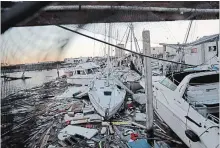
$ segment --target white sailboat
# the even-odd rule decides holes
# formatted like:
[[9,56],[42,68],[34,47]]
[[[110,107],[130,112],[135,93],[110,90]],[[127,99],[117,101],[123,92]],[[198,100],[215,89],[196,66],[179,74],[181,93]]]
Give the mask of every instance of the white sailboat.
[[154,108],[157,113],[188,147],[197,148],[219,148],[219,140],[220,137],[219,132],[219,95],[218,91],[219,87],[219,72],[200,72],[193,71],[191,72],[185,72],[173,74],[158,82],[154,82],[154,98],[153,102]]
[[109,76],[111,77],[107,78],[102,76],[99,78],[98,78],[92,82],[92,86],[90,88],[89,93],[88,91],[89,98],[92,104],[96,110],[101,116],[106,118],[108,119],[112,117],[120,108],[122,105],[123,104],[126,93],[125,89],[119,86],[116,82],[113,77]]
[[[102,74],[98,77],[91,83],[89,93],[88,91],[89,98],[92,104],[98,113],[103,117],[107,119],[111,118],[121,107],[124,101],[124,99],[126,94],[126,90],[120,86],[117,82],[117,81],[110,72],[110,63],[109,59],[110,49],[110,45],[108,48],[107,73],[108,74]],[[109,26],[109,36],[110,36],[111,30],[111,23]],[[110,41],[110,37],[109,38],[109,43]]]

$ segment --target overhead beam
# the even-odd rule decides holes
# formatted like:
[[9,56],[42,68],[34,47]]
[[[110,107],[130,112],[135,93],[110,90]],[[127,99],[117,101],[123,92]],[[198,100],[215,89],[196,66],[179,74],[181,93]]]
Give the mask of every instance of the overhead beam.
[[[215,19],[219,19],[219,2],[190,2],[171,2],[166,1],[162,2],[145,2],[137,1],[139,2],[123,1],[105,1],[100,2],[98,1],[88,1],[82,2],[78,1],[73,1],[71,2],[56,2],[51,5],[46,7],[36,15],[34,17],[15,25],[18,26],[30,26],[49,25],[72,24],[102,23],[129,22],[137,22],[160,21],[164,21],[187,20],[198,20]],[[11,8],[6,5],[0,9],[4,13]]]
[[184,13],[176,12],[164,12],[154,11],[156,12],[148,11],[143,11],[135,10],[137,11],[117,10],[81,10],[77,11],[43,11],[36,17],[32,19],[28,22],[18,24],[17,26],[26,26],[45,25],[49,25],[70,24],[77,24],[98,23],[105,23],[126,22],[138,22],[159,21],[165,21],[186,20],[200,20],[215,19],[219,19],[219,15],[216,13],[217,14],[209,13],[202,13],[198,12],[194,13],[188,12]]
[[178,8],[160,7],[150,7],[132,6],[111,6],[101,5],[103,6],[97,5],[98,6],[92,5],[84,5],[86,6],[80,5],[65,5],[61,6],[46,6],[48,7],[44,8],[44,11],[74,11],[79,10],[77,11],[90,10],[102,10],[102,11],[106,10],[123,11],[141,11],[166,12],[170,12],[187,13],[187,12],[194,13],[198,12],[201,13],[211,13],[215,14],[219,13],[219,9],[205,9],[187,8]]

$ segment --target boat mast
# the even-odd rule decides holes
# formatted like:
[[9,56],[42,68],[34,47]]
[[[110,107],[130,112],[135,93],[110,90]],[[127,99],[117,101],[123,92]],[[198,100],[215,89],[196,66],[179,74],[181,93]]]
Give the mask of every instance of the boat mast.
[[[188,26],[186,34],[184,40],[183,44],[186,44],[188,40],[190,31],[191,29],[193,20],[192,19],[189,23],[189,26]],[[180,62],[182,62],[185,55],[185,51],[184,48],[181,48],[182,50],[180,57]],[[180,70],[182,65],[178,64],[180,65],[177,65],[177,70]]]
[[[109,85],[109,81],[110,69],[110,57],[109,59],[110,53],[110,45],[108,45],[108,49],[107,62],[107,85]],[[110,44],[111,40],[110,42],[111,30],[111,23],[109,23],[109,32],[108,41]]]
[[[107,27],[105,22],[105,36],[104,40],[106,43],[106,37],[107,33],[106,28]],[[104,59],[106,56],[106,44],[104,44]]]
[[[145,70],[144,68],[145,76],[145,86],[146,104],[146,127],[148,135],[149,138],[153,138],[153,100],[152,83],[152,74],[151,63],[151,59],[146,57],[144,57],[144,64]],[[142,32],[143,42],[143,49],[144,55],[151,55],[150,44],[150,31],[148,30]]]
[[132,35],[133,27],[131,22],[130,26],[131,34],[130,38],[131,42],[131,46],[130,44],[131,48],[130,50],[132,51]]
[[[130,38],[131,42],[130,49],[132,52],[132,36],[133,26],[131,22],[129,29],[130,27],[130,33],[131,31]],[[133,54],[131,54],[131,60],[134,64],[133,58]]]

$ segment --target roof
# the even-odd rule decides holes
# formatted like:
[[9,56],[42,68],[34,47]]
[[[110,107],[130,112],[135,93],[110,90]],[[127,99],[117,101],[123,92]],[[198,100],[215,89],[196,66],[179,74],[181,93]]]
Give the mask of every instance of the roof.
[[197,40],[193,42],[185,44],[187,46],[192,46],[201,44],[209,42],[219,41],[219,38],[220,34],[213,34],[215,35],[205,36],[204,36]]
[[190,43],[182,44],[172,44],[162,43],[158,43],[161,45],[165,45],[169,47],[171,47],[175,49],[179,49],[181,47],[193,46],[209,42],[219,41],[219,38],[220,34],[213,34],[215,35],[204,36],[197,40]]
[[76,66],[75,68],[89,69],[94,68],[99,68],[100,66],[92,62],[85,62],[87,63],[83,63]]

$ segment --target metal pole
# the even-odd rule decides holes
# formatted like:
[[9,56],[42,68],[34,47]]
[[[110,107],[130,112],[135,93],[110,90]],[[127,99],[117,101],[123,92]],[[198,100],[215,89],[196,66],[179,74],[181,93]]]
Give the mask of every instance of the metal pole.
[[[109,84],[109,80],[110,68],[110,56],[109,58],[110,54],[110,46],[108,46],[108,50],[107,61],[107,86]],[[111,40],[110,41],[111,34],[111,23],[109,23],[109,32],[108,36],[109,34],[108,41],[110,44]]]
[[132,52],[132,31],[133,27],[132,29],[132,24],[130,24],[131,36],[130,37],[131,43],[130,47],[131,45],[131,49],[130,49]]
[[[149,137],[153,137],[153,100],[152,83],[152,74],[151,63],[151,59],[146,57],[144,57],[145,76],[145,88],[146,102],[146,127]],[[145,55],[151,55],[150,44],[150,31],[148,30],[142,32],[143,42],[143,50]]]
[[217,51],[216,49],[217,53],[216,55],[218,59],[219,53],[218,41],[219,42],[217,39],[216,43],[216,47]]
[[[106,43],[106,38],[107,32],[106,29],[107,31],[106,27],[107,27],[105,22],[105,36],[104,40]],[[104,59],[106,56],[106,45],[105,43],[104,54]]]
[[[163,45],[163,59],[166,60],[166,45]],[[167,62],[163,61],[163,75],[167,74],[166,73],[166,63]]]

